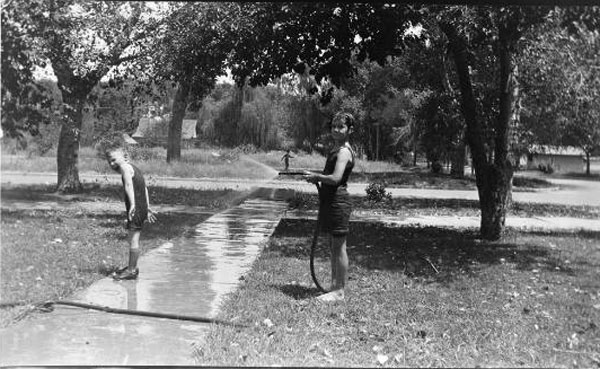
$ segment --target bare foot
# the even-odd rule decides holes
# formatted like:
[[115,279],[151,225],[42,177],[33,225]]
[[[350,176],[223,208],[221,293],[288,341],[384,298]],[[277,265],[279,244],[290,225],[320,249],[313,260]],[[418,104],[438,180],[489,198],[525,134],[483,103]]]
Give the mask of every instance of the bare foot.
[[326,293],[317,297],[318,300],[324,302],[330,302],[343,301],[344,299],[344,290],[340,289],[341,290],[337,290],[327,293]]

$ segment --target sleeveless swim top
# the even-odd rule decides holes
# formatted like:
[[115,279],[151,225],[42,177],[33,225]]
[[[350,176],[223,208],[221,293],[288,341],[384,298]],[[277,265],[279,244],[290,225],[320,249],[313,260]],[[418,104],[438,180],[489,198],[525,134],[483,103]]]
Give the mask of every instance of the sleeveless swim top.
[[333,196],[340,189],[344,191],[347,189],[347,182],[350,175],[353,169],[355,160],[355,155],[353,149],[348,145],[344,145],[330,152],[327,158],[324,170],[323,170],[322,174],[326,175],[330,175],[334,172],[336,163],[338,158],[339,151],[343,148],[349,148],[352,158],[346,164],[340,183],[337,185],[331,185],[323,183],[321,187],[324,198],[328,198]]
[[[143,212],[147,211],[147,205],[145,180],[144,179],[143,174],[139,168],[132,164],[130,164],[134,170],[134,174],[132,178],[134,194],[136,209],[137,212]],[[125,203],[127,211],[129,211],[131,205],[127,196],[125,196]]]

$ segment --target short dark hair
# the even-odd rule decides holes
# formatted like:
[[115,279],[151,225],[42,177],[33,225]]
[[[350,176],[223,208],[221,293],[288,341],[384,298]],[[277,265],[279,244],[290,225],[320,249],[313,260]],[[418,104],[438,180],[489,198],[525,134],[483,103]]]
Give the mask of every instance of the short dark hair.
[[125,143],[123,139],[122,134],[118,133],[111,133],[98,138],[95,143],[97,154],[101,157],[107,158],[110,153],[118,150],[122,150],[126,156],[128,154]]
[[341,119],[346,126],[350,129],[354,129],[355,120],[354,116],[351,114],[347,112],[337,112],[332,119],[331,123],[333,123],[333,121],[337,119]]

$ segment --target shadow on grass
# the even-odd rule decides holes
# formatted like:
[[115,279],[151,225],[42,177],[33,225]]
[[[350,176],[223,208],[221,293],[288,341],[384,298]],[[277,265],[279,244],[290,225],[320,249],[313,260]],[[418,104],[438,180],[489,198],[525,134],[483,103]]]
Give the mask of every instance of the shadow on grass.
[[384,181],[387,185],[392,186],[423,188],[457,189],[462,190],[475,188],[475,181],[474,177],[454,178],[448,174],[444,173],[433,173],[429,171],[401,171],[399,172],[382,172],[366,173],[354,172],[351,178],[351,182],[375,182]]
[[[463,199],[450,199],[395,197],[390,201],[372,202],[365,196],[352,195],[350,198],[354,208],[357,210],[382,210],[405,211],[410,210],[421,211],[423,210],[444,212],[457,215],[466,213],[471,214],[480,214],[480,208],[479,200]],[[600,215],[600,207],[587,205],[569,205],[542,203],[513,202],[511,206],[507,210],[507,216],[530,217],[534,216],[571,217],[575,217],[587,219],[597,219]],[[296,196],[290,203],[291,208],[297,208],[301,210],[314,210],[318,209],[318,196],[315,194],[302,194]]]
[[[468,275],[484,268],[507,263],[514,264],[517,270],[528,271],[535,269],[570,275],[575,275],[571,265],[562,260],[560,250],[553,250],[545,245],[550,241],[545,237],[556,237],[548,234],[538,235],[534,242],[528,233],[510,232],[501,241],[486,241],[478,239],[478,232],[471,230],[462,230],[433,227],[421,227],[409,226],[395,227],[373,222],[352,222],[348,242],[348,254],[351,264],[370,270],[386,270],[397,271],[415,277],[422,277],[442,283],[450,282],[460,275]],[[283,256],[309,260],[312,235],[316,222],[311,220],[283,219],[272,237],[270,251],[278,253]],[[315,259],[329,258],[326,247],[318,246]],[[600,240],[600,234],[593,232],[582,236]],[[519,239],[521,235],[528,236],[523,240]]]
[[[80,193],[74,194],[61,194],[56,192],[56,186],[44,184],[28,185],[3,185],[1,195],[2,201],[51,201],[61,203],[70,203],[86,201],[114,201],[121,202],[124,198],[124,193],[121,185],[111,184],[85,183]],[[241,192],[231,189],[202,190],[149,185],[148,190],[152,204],[186,205],[191,206],[206,206],[210,208],[222,208],[240,201]]]
[[270,287],[281,290],[284,294],[289,296],[297,300],[301,300],[313,298],[321,294],[321,292],[315,287],[309,287],[296,284],[288,284],[284,285],[270,285]]

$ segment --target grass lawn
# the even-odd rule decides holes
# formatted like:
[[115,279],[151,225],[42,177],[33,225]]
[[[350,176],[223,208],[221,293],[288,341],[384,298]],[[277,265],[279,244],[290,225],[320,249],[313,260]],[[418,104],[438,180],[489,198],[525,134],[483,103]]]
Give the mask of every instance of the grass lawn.
[[[3,209],[1,214],[2,242],[0,261],[0,303],[18,301],[35,302],[63,298],[105,276],[116,268],[126,264],[128,252],[127,233],[124,227],[124,211],[101,210],[103,201],[120,201],[121,191],[118,186],[89,186],[83,194],[60,201],[73,202],[81,200],[97,202],[98,206],[87,208],[59,208],[55,210]],[[230,190],[204,191],[150,187],[152,204],[178,204],[196,206],[205,211],[200,213],[158,213],[158,223],[147,225],[142,234],[140,243],[142,254],[188,232],[213,213],[223,209],[238,201],[243,193]],[[2,188],[2,201],[14,200],[29,201],[58,200],[50,193],[52,186],[30,186],[18,188]],[[0,327],[10,324],[24,316],[29,308],[25,306],[0,309]]]
[[[154,177],[222,178],[261,179],[271,179],[276,171],[283,170],[281,158],[283,151],[260,152],[247,154],[235,149],[222,150],[209,148],[205,149],[182,149],[181,160],[166,164],[166,151],[162,148],[142,148],[132,150],[132,160],[147,176],[150,181]],[[463,179],[452,178],[449,174],[434,174],[423,168],[405,168],[393,163],[381,161],[370,161],[358,159],[350,181],[357,183],[385,182],[388,187],[430,188],[449,189],[476,189],[474,177],[468,176]],[[16,154],[4,151],[0,158],[2,171],[56,172],[56,156],[54,151],[42,156],[29,157],[24,153]],[[80,151],[79,168],[82,173],[92,173],[101,174],[114,173],[109,167],[105,160],[98,157],[94,149],[83,146]],[[325,162],[325,157],[317,153],[295,153],[290,166],[291,170],[307,169],[320,172]],[[513,191],[519,191],[552,187],[552,183],[540,178],[517,177],[513,178]],[[275,178],[282,180],[291,179],[284,176]],[[267,167],[257,164],[256,162],[266,165]],[[275,169],[269,171],[268,167]]]
[[[479,200],[457,199],[398,198],[394,198],[390,201],[372,202],[363,196],[352,196],[352,201],[357,211],[364,211],[374,214],[405,217],[406,216],[480,216]],[[600,219],[600,207],[585,205],[569,205],[514,202],[508,210],[507,215],[517,217],[533,217],[537,216],[552,217],[571,217],[587,219]],[[290,201],[290,206],[297,209],[317,211],[318,207],[318,194],[296,193]]]
[[[484,366],[519,367],[595,367],[599,366],[600,284],[597,272],[600,265],[600,235],[596,233],[561,234],[527,233],[510,233],[503,241],[487,242],[477,239],[472,231],[459,231],[435,228],[391,227],[375,223],[352,223],[348,244],[350,261],[349,283],[345,302],[330,305],[319,303],[311,298],[317,295],[309,276],[309,237],[315,222],[306,220],[283,220],[265,250],[254,265],[250,274],[224,304],[219,317],[250,326],[246,328],[216,326],[197,344],[196,357],[200,365],[251,366],[324,366],[347,367],[403,366],[466,367]],[[438,273],[425,261],[424,256],[436,267]]]
[[[166,163],[166,150],[161,148],[140,148],[133,151],[131,156],[133,163],[139,167],[147,176],[173,177],[210,178],[229,178],[262,179],[273,177],[273,172],[254,162],[246,160],[237,150],[199,149],[182,149],[181,160],[170,163]],[[57,170],[56,154],[51,152],[43,156],[28,157],[24,154],[15,155],[3,153],[0,158],[2,171],[53,172]],[[79,169],[81,173],[95,173],[99,174],[114,173],[105,160],[98,157],[94,149],[87,147],[81,147],[79,161]]]

